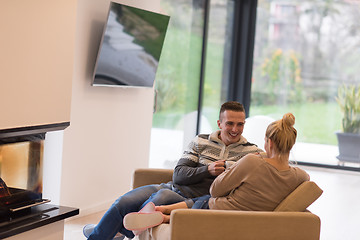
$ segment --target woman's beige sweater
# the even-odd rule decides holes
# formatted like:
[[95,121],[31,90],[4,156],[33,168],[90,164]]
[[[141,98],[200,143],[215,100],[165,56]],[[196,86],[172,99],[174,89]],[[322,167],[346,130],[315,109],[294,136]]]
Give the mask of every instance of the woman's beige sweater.
[[218,176],[212,184],[210,190],[211,197],[209,201],[209,205],[210,209],[234,210],[257,211],[273,211],[282,200],[303,182],[310,179],[309,175],[303,170],[297,167],[290,167],[289,170],[280,171],[270,164],[265,161],[260,155],[248,154],[233,165],[224,172]]

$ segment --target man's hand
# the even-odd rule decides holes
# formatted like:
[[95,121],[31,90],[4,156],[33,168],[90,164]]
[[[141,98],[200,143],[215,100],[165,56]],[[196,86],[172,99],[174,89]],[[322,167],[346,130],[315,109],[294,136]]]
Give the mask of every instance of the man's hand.
[[217,161],[216,161],[208,165],[208,169],[209,173],[213,176],[217,176],[221,174],[221,173],[225,171],[225,160],[219,160]]

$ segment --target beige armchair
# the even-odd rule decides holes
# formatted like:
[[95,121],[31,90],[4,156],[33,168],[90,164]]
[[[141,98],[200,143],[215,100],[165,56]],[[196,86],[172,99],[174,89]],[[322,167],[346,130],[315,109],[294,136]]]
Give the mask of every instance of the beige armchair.
[[[320,236],[320,218],[314,214],[305,209],[322,194],[322,190],[312,181],[308,181],[301,185],[293,192],[272,212],[239,211],[217,210],[182,209],[174,210],[171,214],[170,224],[162,224],[146,231],[139,235],[140,240],[228,240],[318,240]],[[173,170],[165,169],[138,169],[134,172],[133,179],[133,188],[150,184],[154,184],[171,181],[172,179]]]

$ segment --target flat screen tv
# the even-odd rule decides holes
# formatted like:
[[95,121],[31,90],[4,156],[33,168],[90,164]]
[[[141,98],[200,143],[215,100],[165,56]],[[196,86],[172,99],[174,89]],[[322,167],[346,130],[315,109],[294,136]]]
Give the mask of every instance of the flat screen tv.
[[137,87],[145,87],[152,88],[153,86],[162,49],[170,17],[165,15],[137,8],[124,5],[119,3],[111,2],[98,53],[95,66],[92,85],[97,86]]

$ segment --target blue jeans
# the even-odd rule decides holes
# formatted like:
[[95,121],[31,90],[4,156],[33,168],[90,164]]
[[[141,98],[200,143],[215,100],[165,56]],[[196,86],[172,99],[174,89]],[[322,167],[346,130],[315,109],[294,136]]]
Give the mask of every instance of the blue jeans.
[[208,203],[211,196],[209,195],[205,195],[197,198],[194,198],[192,199],[194,203],[192,207],[192,209],[209,209],[209,205]]
[[150,185],[144,186],[134,189],[127,193],[117,199],[107,211],[104,215],[91,234],[88,239],[91,240],[109,240],[113,239],[115,235],[119,232],[124,235],[128,238],[133,238],[134,236],[133,232],[128,230],[124,228],[123,223],[123,217],[127,214],[131,212],[137,212],[148,203],[152,202],[156,205],[162,205],[171,204],[183,201],[185,197],[181,195],[180,191],[173,191],[170,184],[161,184],[159,185]]

